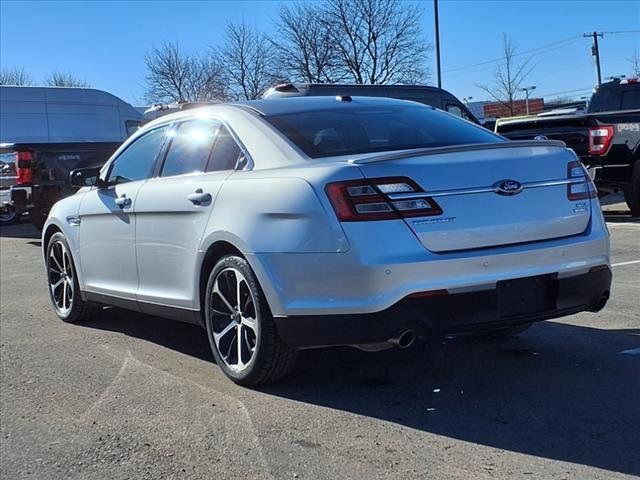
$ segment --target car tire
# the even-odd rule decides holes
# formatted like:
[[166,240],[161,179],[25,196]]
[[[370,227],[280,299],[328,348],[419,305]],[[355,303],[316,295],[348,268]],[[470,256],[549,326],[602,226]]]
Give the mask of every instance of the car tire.
[[254,273],[246,260],[238,256],[225,256],[218,261],[209,275],[205,299],[205,317],[207,333],[215,360],[226,376],[236,383],[243,386],[253,386],[274,382],[285,377],[293,370],[298,352],[284,343],[279,336],[267,301]]
[[11,207],[7,207],[0,212],[0,225],[4,226],[11,225],[17,222],[18,218],[18,215],[15,210]]
[[640,159],[636,159],[630,182],[624,189],[624,198],[631,212],[631,215],[635,217],[640,216]]
[[98,310],[97,306],[82,300],[80,293],[80,289],[75,267],[69,246],[63,233],[57,232],[52,235],[47,245],[45,261],[46,266],[49,296],[57,316],[66,323],[79,323],[94,317]]

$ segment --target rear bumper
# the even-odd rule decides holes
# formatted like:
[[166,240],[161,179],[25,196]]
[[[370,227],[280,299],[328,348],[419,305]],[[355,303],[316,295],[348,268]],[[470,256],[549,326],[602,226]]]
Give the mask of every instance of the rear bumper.
[[[556,273],[542,277],[528,277],[510,282],[509,287],[452,294],[438,297],[415,298],[407,297],[383,311],[367,314],[317,315],[298,315],[275,318],[279,335],[289,345],[300,347],[374,343],[390,339],[403,330],[410,329],[423,336],[470,333],[556,318],[584,311],[596,311],[603,307],[609,296],[612,275],[608,266],[582,274],[559,278]],[[541,283],[540,291],[534,291],[539,279]]]

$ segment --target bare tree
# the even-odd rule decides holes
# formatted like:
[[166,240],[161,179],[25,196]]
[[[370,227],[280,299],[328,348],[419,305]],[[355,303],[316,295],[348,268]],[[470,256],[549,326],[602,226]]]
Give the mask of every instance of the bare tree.
[[226,99],[227,94],[223,68],[218,58],[211,52],[201,56],[190,55],[184,52],[177,43],[164,42],[159,46],[155,46],[145,56],[145,63],[147,68],[145,97],[150,102],[177,102],[220,101]]
[[328,22],[322,20],[323,10],[317,5],[306,3],[295,3],[281,7],[276,25],[279,35],[273,43],[278,53],[278,61],[281,71],[281,75],[296,80],[313,83],[333,83],[343,80],[345,75],[344,69],[340,68],[340,60],[338,52],[334,45]]
[[530,74],[533,68],[530,57],[518,62],[516,58],[517,54],[517,49],[507,34],[503,32],[503,57],[502,61],[496,68],[494,72],[494,85],[490,86],[479,84],[475,84],[480,88],[489,94],[496,101],[508,109],[511,115],[515,114],[514,104],[520,87]]
[[417,83],[426,81],[429,77],[426,63],[429,47],[423,36],[421,26],[421,10],[415,4],[398,0],[327,0],[323,7],[322,19],[326,24],[325,28],[331,33],[333,46],[338,52],[341,64],[350,79],[359,84]]
[[634,76],[639,77],[640,77],[640,53],[637,49],[633,52],[632,56],[627,59],[627,60],[631,66],[632,72]]
[[16,67],[9,68],[4,68],[0,70],[0,85],[27,86],[32,85],[32,80],[30,74],[22,67]]
[[279,77],[275,72],[276,54],[273,45],[264,34],[253,29],[243,21],[239,23],[228,23],[226,29],[226,43],[220,51],[230,84],[229,85],[231,96],[236,99],[257,99]]
[[71,72],[53,71],[45,80],[45,84],[49,86],[64,87],[70,87],[89,88],[90,84],[84,80],[81,79],[72,73]]

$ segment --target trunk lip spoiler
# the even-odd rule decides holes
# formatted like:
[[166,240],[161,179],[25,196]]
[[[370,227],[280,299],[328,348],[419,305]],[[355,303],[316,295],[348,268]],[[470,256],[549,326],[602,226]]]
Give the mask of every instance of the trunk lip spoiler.
[[357,164],[361,164],[372,163],[423,156],[438,155],[443,154],[482,150],[529,147],[551,147],[566,148],[565,142],[558,140],[511,140],[502,142],[469,144],[427,148],[397,151],[392,153],[365,157],[365,158],[350,159],[348,163]]

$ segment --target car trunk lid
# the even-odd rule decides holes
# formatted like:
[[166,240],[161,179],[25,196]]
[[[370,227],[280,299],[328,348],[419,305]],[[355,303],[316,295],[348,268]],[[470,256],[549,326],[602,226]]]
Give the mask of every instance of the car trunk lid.
[[444,252],[538,241],[575,235],[584,232],[590,220],[590,202],[579,194],[568,197],[568,182],[583,182],[576,186],[576,191],[589,188],[582,167],[578,166],[578,179],[568,180],[568,166],[577,158],[559,142],[530,142],[501,142],[496,144],[448,147],[418,151],[410,151],[356,158],[351,161],[358,165],[367,179],[408,177],[425,191],[420,193],[388,193],[390,201],[428,196],[436,202],[442,211],[423,217],[404,217],[405,222],[427,249],[434,252]]

